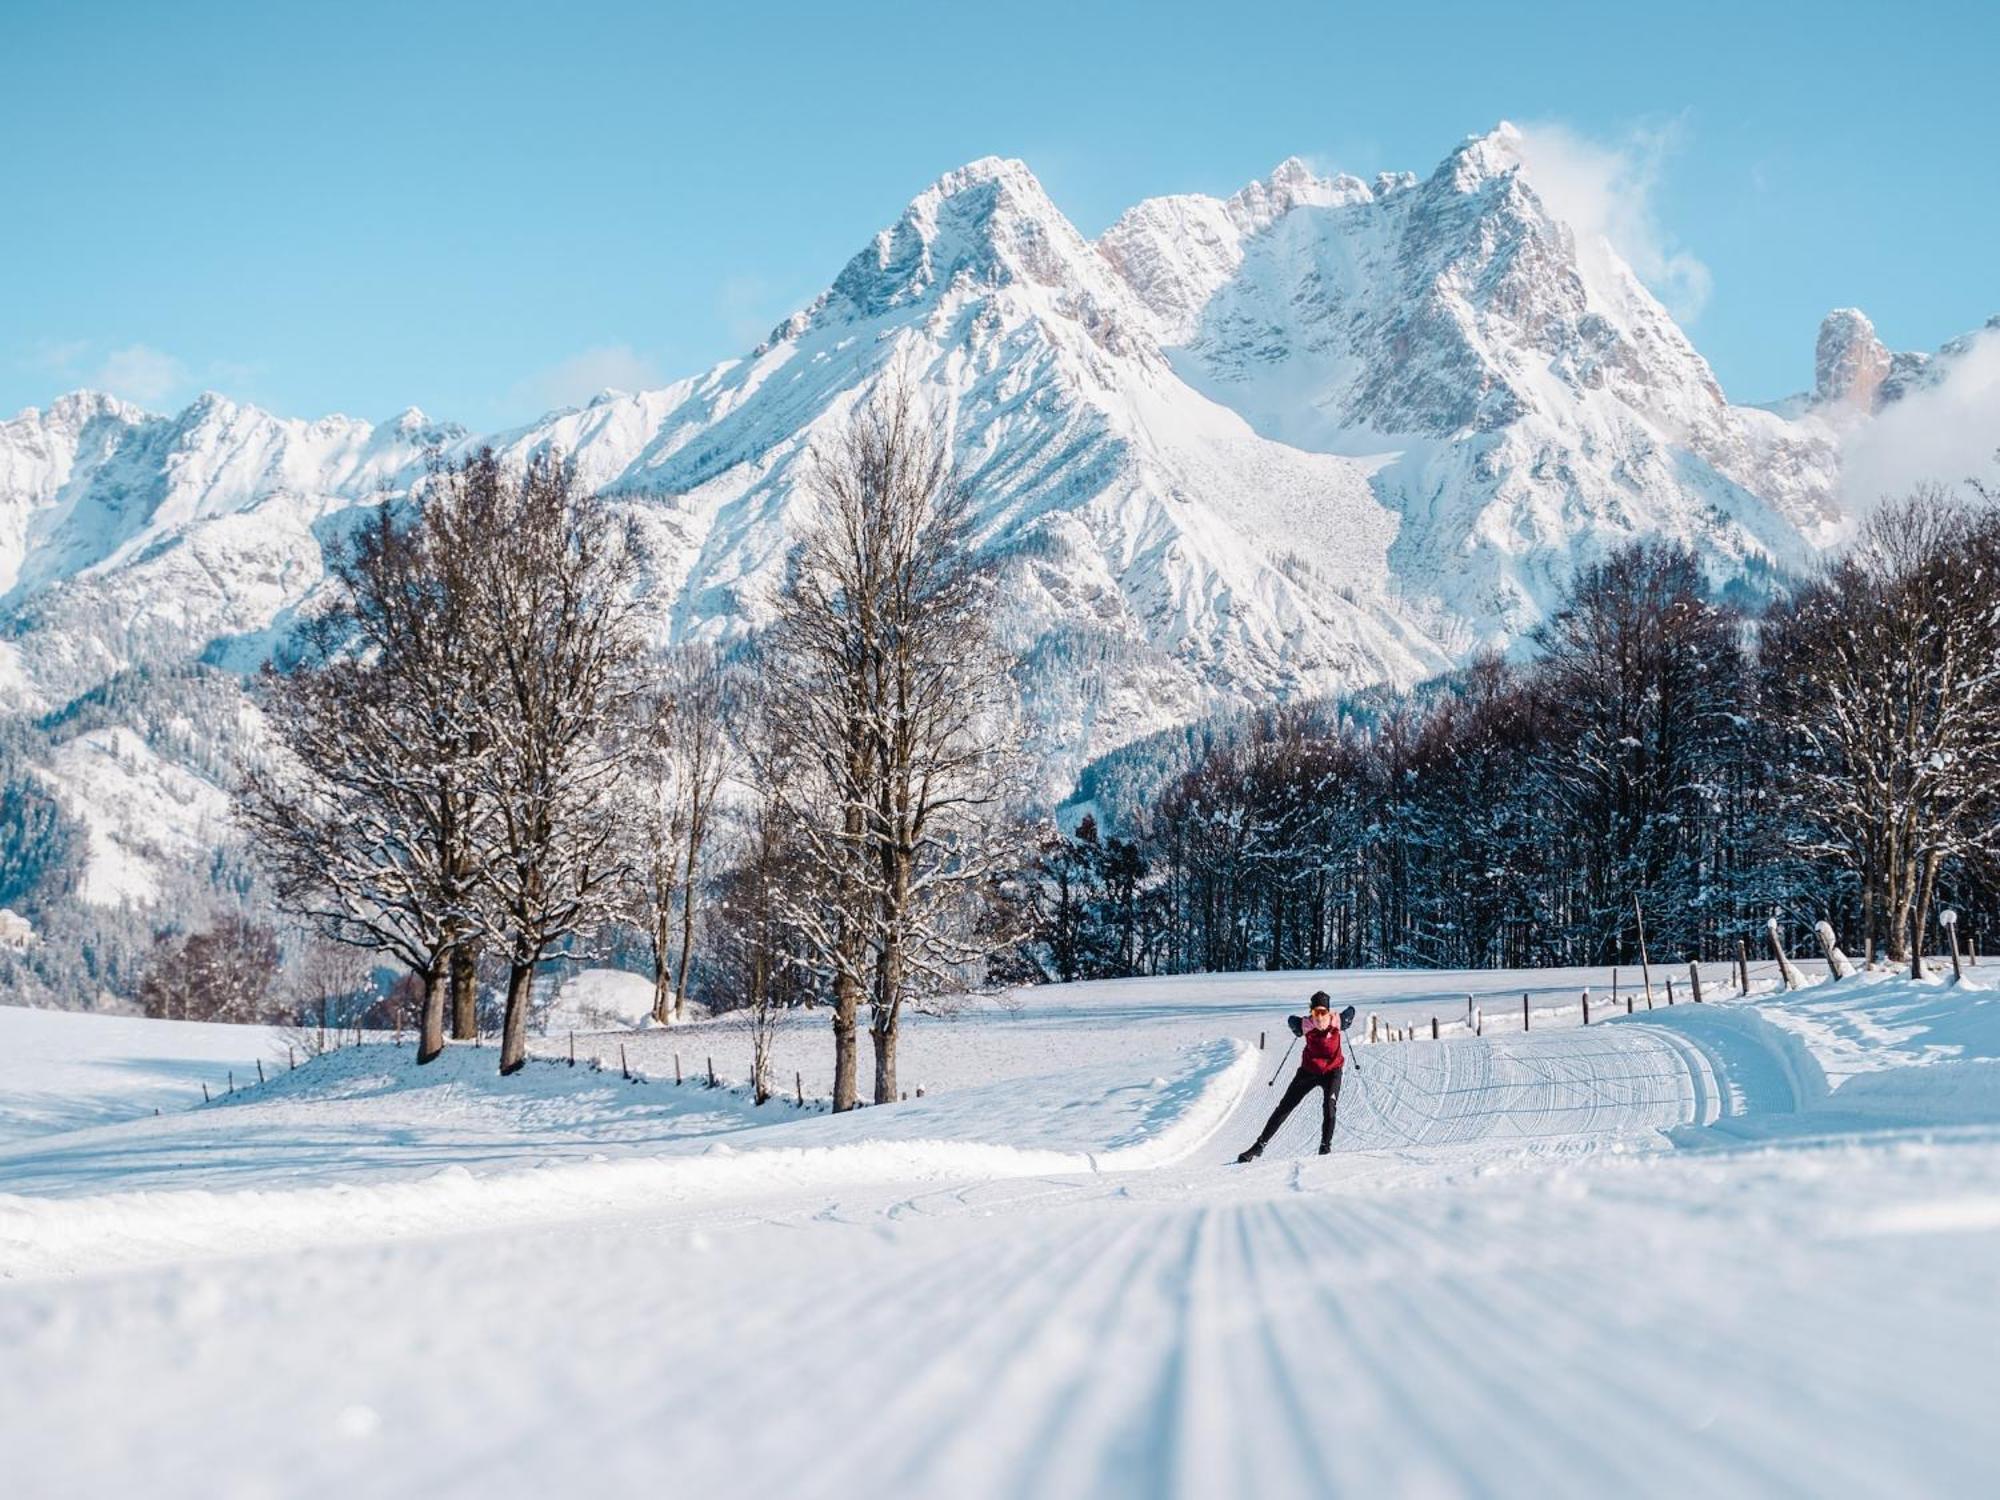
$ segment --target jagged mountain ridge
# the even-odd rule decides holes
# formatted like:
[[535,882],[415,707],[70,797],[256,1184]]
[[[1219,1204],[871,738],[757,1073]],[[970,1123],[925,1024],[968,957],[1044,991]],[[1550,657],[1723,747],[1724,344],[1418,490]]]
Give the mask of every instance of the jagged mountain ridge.
[[[627,501],[651,540],[650,594],[662,638],[732,636],[763,619],[798,509],[800,461],[892,365],[908,373],[952,423],[960,459],[980,498],[980,537],[1007,572],[1005,634],[1018,657],[1052,775],[1153,729],[1234,704],[1416,680],[1533,625],[1577,564],[1630,535],[1671,535],[1701,547],[1719,578],[1798,565],[1843,531],[1835,495],[1840,429],[1819,406],[1787,416],[1732,405],[1675,322],[1606,245],[1580,244],[1535,194],[1509,126],[1464,144],[1428,177],[1320,178],[1295,159],[1227,200],[1189,195],[1140,203],[1094,243],[1076,231],[1023,164],[991,157],[944,175],[852,259],[823,294],[745,357],[656,392],[613,394],[488,440],[512,458],[554,447],[573,457],[587,482]],[[323,580],[321,546],[362,508],[408,491],[432,446],[458,452],[481,440],[412,412],[379,427],[339,417],[303,424],[209,396],[170,419],[83,394],[0,425],[0,706],[49,710],[132,665],[201,659],[240,669],[255,664]]]

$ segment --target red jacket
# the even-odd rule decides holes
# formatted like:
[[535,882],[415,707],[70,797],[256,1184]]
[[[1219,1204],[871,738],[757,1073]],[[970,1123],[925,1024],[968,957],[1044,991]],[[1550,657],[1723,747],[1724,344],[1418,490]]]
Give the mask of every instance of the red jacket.
[[1326,1030],[1313,1029],[1309,1020],[1303,1024],[1304,1050],[1299,1070],[1318,1075],[1344,1068],[1344,1055],[1342,1033],[1337,1024]]

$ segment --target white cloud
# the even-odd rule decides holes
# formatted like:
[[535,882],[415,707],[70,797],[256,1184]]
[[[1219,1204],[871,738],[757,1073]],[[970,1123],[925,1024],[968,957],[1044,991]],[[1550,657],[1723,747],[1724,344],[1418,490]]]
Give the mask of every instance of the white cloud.
[[1676,145],[1676,128],[1635,130],[1616,144],[1593,141],[1559,123],[1521,126],[1518,148],[1527,182],[1553,214],[1570,226],[1585,257],[1607,242],[1679,321],[1697,318],[1712,290],[1712,275],[1704,262],[1676,241],[1660,224],[1653,206],[1662,166]]
[[605,390],[638,391],[653,389],[666,383],[654,361],[622,343],[586,349],[518,383],[512,393],[513,406],[533,405],[538,412],[554,408],[583,405]]
[[180,360],[171,355],[142,344],[135,344],[108,353],[90,383],[120,398],[144,405],[161,401],[184,389],[190,382],[189,372]]
[[1953,487],[1974,476],[1991,484],[2000,481],[2000,466],[1995,450],[2000,448],[2000,329],[1979,333],[1962,354],[1949,362],[1939,383],[1915,390],[1848,434],[1842,450],[1841,493],[1851,509],[1862,510],[1930,481]]

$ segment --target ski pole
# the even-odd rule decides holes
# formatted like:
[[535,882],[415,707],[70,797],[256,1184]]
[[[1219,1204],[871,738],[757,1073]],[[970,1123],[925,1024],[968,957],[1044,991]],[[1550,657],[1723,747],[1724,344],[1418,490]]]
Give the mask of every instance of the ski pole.
[[1267,1087],[1275,1086],[1278,1077],[1282,1072],[1292,1050],[1297,1044],[1299,1038],[1295,1036],[1281,1059],[1277,1069],[1267,1083]]

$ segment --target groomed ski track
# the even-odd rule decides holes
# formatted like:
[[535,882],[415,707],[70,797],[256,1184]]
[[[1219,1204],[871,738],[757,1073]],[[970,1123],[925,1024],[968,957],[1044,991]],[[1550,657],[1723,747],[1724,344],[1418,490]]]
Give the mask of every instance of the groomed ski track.
[[[35,1410],[32,1430],[0,1416],[0,1434],[31,1480],[98,1494],[147,1476],[162,1493],[435,1495],[475,1487],[483,1495],[695,1493],[1100,1496],[1909,1493],[1915,1442],[1926,1490],[1976,1490],[1991,1473],[1982,1394],[1996,1328],[1989,1274],[2000,1233],[2000,1136],[1984,1128],[1863,1146],[1804,1128],[1778,1148],[1732,1149],[1731,1123],[1799,1106],[1791,1061],[1750,1027],[1624,1020],[1590,1028],[1356,1048],[1334,1155],[1316,1157],[1317,1099],[1303,1104],[1259,1164],[1228,1165],[1276,1100],[1268,1052],[1217,1131],[1166,1166],[898,1187],[892,1183],[791,1190],[757,1202],[644,1208],[583,1219],[24,1284],[0,1303],[1,1411]],[[103,1429],[103,1412],[120,1413],[104,1441],[56,1449],[47,1435]]]

